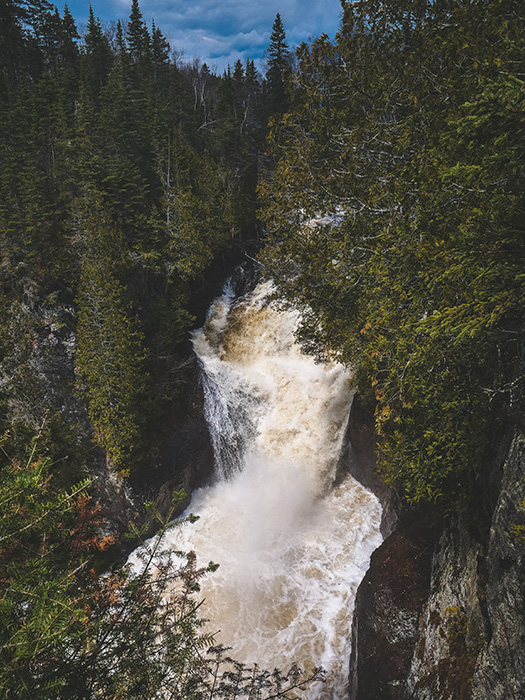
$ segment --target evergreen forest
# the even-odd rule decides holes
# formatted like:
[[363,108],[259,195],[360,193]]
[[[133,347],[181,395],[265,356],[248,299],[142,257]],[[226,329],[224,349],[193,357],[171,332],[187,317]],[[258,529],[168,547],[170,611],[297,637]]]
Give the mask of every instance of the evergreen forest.
[[268,243],[262,254],[268,273],[276,278],[285,297],[305,312],[301,336],[307,348],[321,356],[334,356],[353,368],[360,393],[373,415],[379,439],[379,467],[384,480],[397,486],[408,501],[438,504],[445,512],[464,509],[482,510],[491,450],[508,426],[523,420],[524,244],[525,47],[523,6],[518,1],[429,1],[407,2],[343,2],[343,20],[335,44],[325,36],[298,47],[293,108],[271,125],[267,146],[275,158],[275,170],[260,186]]
[[[81,34],[66,4],[62,12],[46,0],[2,0],[0,7],[0,414],[3,425],[0,459],[0,696],[8,699],[297,697],[323,670],[264,671],[237,663],[203,631],[198,599],[199,582],[216,564],[199,569],[192,554],[162,555],[162,535],[169,527],[183,494],[177,493],[168,514],[147,505],[161,537],[146,551],[140,573],[114,565],[115,536],[106,532],[92,482],[93,464],[105,464],[119,482],[138,493],[156,468],[167,434],[183,421],[187,405],[189,332],[199,322],[216,287],[238,262],[257,257],[261,275],[274,279],[280,300],[302,310],[300,340],[318,359],[334,358],[350,366],[361,401],[376,423],[379,473],[409,503],[431,504],[445,517],[461,511],[469,523],[482,524],[492,505],[491,458],[508,426],[523,424],[524,397],[525,181],[525,10],[520,0],[341,0],[342,23],[334,40],[323,34],[291,51],[280,14],[273,23],[264,77],[249,58],[218,75],[201,61],[183,62],[157,25],[147,26],[137,0],[132,0],[128,22],[103,26],[92,10]],[[161,606],[166,583],[175,581],[181,594]],[[149,528],[131,524],[131,542],[143,542]],[[151,564],[157,556],[163,563],[154,577]]]

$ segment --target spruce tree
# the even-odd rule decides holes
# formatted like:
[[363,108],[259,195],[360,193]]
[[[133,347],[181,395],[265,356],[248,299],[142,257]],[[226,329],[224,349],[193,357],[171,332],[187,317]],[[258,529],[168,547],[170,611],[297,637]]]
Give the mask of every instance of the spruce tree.
[[115,39],[116,46],[116,50],[118,55],[122,55],[126,50],[126,45],[124,37],[124,34],[121,21],[117,20]]
[[140,402],[144,395],[147,379],[144,367],[145,355],[142,336],[130,311],[126,298],[126,288],[121,278],[123,274],[123,242],[119,231],[115,229],[106,213],[100,197],[92,192],[81,205],[78,214],[78,234],[83,241],[81,278],[78,295],[78,315],[76,367],[82,381],[81,390],[87,400],[90,418],[95,428],[96,439],[104,448],[119,470],[129,470],[134,454],[141,441],[140,427],[141,423]]
[[82,65],[82,73],[83,81],[94,104],[98,104],[98,100],[102,87],[106,83],[113,60],[113,56],[107,38],[104,34],[101,27],[100,21],[97,17],[96,19],[90,4],[89,11],[89,15],[86,34],[84,38],[84,53]]
[[73,101],[72,97],[76,96],[78,89],[78,72],[79,56],[78,41],[80,37],[77,30],[74,20],[66,4],[65,6],[62,21],[60,40],[60,48],[61,66],[65,81],[68,97]]
[[[170,51],[170,44],[153,20],[152,24],[151,41],[151,57],[153,70],[152,74],[156,99],[156,106],[161,109],[166,106],[167,97],[166,93],[169,85]],[[165,104],[160,104],[162,100]]]
[[62,52],[64,60],[69,61],[67,60],[75,61],[78,54],[78,48],[76,42],[79,38],[79,36],[74,19],[69,10],[67,4],[65,4],[62,22],[63,29]]
[[129,52],[133,62],[137,63],[150,57],[151,43],[151,39],[140,9],[138,0],[132,0],[132,4],[127,29],[126,38]]
[[21,73],[26,71],[33,77],[38,76],[42,69],[41,47],[43,30],[53,9],[53,5],[47,0],[3,0],[0,7],[0,80],[6,80],[8,84],[15,85]]
[[159,28],[156,26],[154,20],[152,23],[151,45],[152,51],[152,56],[154,63],[158,66],[167,64],[169,61],[170,46],[168,41]]
[[286,34],[281,17],[278,12],[273,23],[268,52],[268,69],[266,75],[266,105],[268,115],[281,114],[287,111],[290,104],[290,88],[289,84],[291,72],[291,56],[286,39]]
[[251,86],[255,85],[258,81],[258,77],[257,72],[254,61],[248,58],[246,62],[245,69],[245,80],[247,85]]
[[233,78],[237,83],[242,83],[244,80],[244,68],[239,58],[236,62],[234,67]]

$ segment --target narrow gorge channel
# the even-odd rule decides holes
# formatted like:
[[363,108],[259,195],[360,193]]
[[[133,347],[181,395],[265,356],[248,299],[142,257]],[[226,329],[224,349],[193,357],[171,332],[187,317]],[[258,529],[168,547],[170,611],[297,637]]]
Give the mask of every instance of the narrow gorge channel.
[[217,641],[233,648],[231,654],[239,660],[269,668],[287,668],[293,660],[306,669],[319,664],[327,670],[327,682],[311,689],[311,698],[342,699],[347,692],[351,621],[356,590],[368,566],[370,554],[382,542],[379,530],[381,511],[379,501],[348,474],[337,471],[352,399],[346,370],[338,364],[319,364],[301,352],[293,337],[299,314],[280,310],[267,300],[272,286],[267,282],[237,301],[230,287],[211,306],[205,326],[194,333],[193,342],[202,370],[206,416],[214,448],[216,483],[194,493],[189,511],[201,517],[196,524],[172,532],[174,549],[195,550],[201,565],[213,560],[221,567],[205,581],[203,588],[210,631],[217,632]]

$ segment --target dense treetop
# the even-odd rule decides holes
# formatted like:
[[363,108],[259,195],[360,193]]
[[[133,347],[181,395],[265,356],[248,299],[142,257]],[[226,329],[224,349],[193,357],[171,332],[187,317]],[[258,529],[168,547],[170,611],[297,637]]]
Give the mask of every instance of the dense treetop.
[[[91,9],[82,38],[66,5],[62,16],[45,0],[26,2],[11,0],[3,5],[0,38],[0,147],[3,155],[0,177],[0,242],[4,256],[0,273],[4,383],[4,419],[7,425],[37,427],[47,410],[69,423],[78,420],[65,410],[66,396],[77,396],[76,413],[86,403],[97,441],[124,472],[151,456],[160,416],[176,398],[179,379],[180,345],[193,321],[190,297],[219,253],[259,236],[255,213],[255,190],[265,128],[261,80],[251,60],[220,76],[211,74],[206,65],[178,63],[159,27],[146,25],[137,0],[132,1],[128,24],[105,29]],[[68,332],[77,352],[63,353]],[[57,339],[46,348],[40,339],[48,332]],[[48,364],[58,368],[60,391]]]
[[449,510],[476,493],[473,487],[488,458],[490,441],[523,412],[524,199],[525,67],[523,4],[511,0],[463,2],[458,0],[364,1],[343,3],[343,22],[334,44],[324,36],[298,49],[295,106],[270,133],[270,147],[277,160],[276,172],[262,187],[270,244],[265,251],[265,263],[289,301],[304,308],[304,341],[322,354],[326,348],[353,367],[356,382],[374,410],[381,441],[381,470],[388,479],[398,483],[410,499],[442,502]]

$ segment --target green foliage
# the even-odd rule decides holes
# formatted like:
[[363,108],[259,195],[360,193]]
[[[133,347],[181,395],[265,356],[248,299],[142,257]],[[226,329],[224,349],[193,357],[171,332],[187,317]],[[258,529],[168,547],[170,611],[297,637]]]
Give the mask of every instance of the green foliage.
[[118,269],[123,263],[121,250],[122,240],[113,229],[99,198],[91,194],[79,211],[77,223],[79,234],[85,238],[85,250],[82,257],[82,268],[79,286],[76,367],[83,383],[83,390],[87,398],[90,418],[95,427],[97,440],[105,449],[118,468],[122,469],[129,461],[140,439],[140,399],[145,390],[147,379],[144,369],[145,354],[142,339],[126,302],[125,289],[118,277]]
[[[98,508],[87,498],[88,482],[77,483],[80,466],[90,468],[90,460],[103,451],[89,449],[90,422],[99,445],[123,477],[149,463],[159,441],[160,425],[173,424],[167,412],[183,382],[188,330],[195,321],[190,300],[218,258],[257,233],[255,191],[265,126],[260,79],[251,60],[221,78],[197,63],[187,66],[170,58],[170,45],[157,27],[147,30],[137,1],[132,3],[127,32],[119,22],[114,38],[90,9],[87,27],[80,37],[67,6],[62,15],[45,0],[9,0],[0,6],[0,249],[0,333],[1,419],[13,427],[11,444],[0,455],[0,696],[8,698],[178,698],[298,697],[311,680],[322,678],[319,669],[309,676],[293,666],[287,674],[239,665],[221,646],[212,647],[199,615],[198,589],[201,578],[217,566],[197,567],[195,556],[162,552],[167,522],[151,509],[161,532],[155,541],[143,544],[143,566],[100,574],[102,552],[113,540],[103,534]],[[8,455],[23,444],[45,415],[49,417],[37,443],[23,459]]]
[[84,46],[83,59],[81,65],[83,82],[93,103],[97,104],[100,91],[103,86],[106,82],[112,63],[113,59],[108,40],[102,30],[100,22],[96,17],[90,4],[87,30],[84,39]]
[[138,0],[132,0],[131,12],[128,23],[127,37],[127,43],[132,60],[136,62],[145,60],[149,56],[151,39],[140,10]]
[[73,515],[74,510],[89,485],[86,481],[79,483],[69,491],[56,493],[51,489],[50,460],[37,455],[38,437],[33,440],[30,450],[22,459],[11,458],[8,453],[10,446],[4,435],[0,456],[0,501],[2,512],[0,523],[0,689],[3,698],[27,698],[33,693],[42,693],[41,697],[52,697],[53,688],[61,682],[54,675],[56,659],[67,655],[72,632],[79,625],[83,615],[82,608],[70,592],[76,578],[71,566],[81,564],[79,553],[73,554],[72,544],[75,540],[81,546]]
[[[224,80],[197,63],[188,66],[171,58],[171,47],[156,25],[146,28],[138,2],[132,2],[128,25],[117,24],[115,37],[102,26],[92,9],[81,37],[66,6],[62,15],[45,0],[9,0],[0,10],[0,243],[2,250],[0,269],[2,416],[9,423],[35,429],[46,410],[79,427],[77,438],[88,433],[85,425],[86,401],[101,444],[122,469],[129,456],[145,464],[157,451],[161,425],[173,425],[163,414],[172,413],[183,384],[188,332],[198,311],[190,306],[215,260],[256,233],[255,194],[259,154],[263,147],[261,85],[252,61]],[[76,370],[80,370],[84,405],[71,396]],[[77,369],[72,359],[77,326],[79,331]]]
[[53,489],[49,461],[37,456],[38,437],[34,440],[29,453],[22,462],[8,457],[5,437],[0,454],[0,501],[3,515],[0,522],[0,690],[5,700],[37,697],[43,700],[86,700],[100,697],[137,699],[171,697],[197,700],[241,697],[290,698],[324,675],[319,668],[307,675],[294,665],[286,675],[240,664],[227,656],[225,647],[212,646],[213,638],[205,629],[197,597],[202,579],[218,567],[214,562],[199,568],[194,553],[171,552],[164,549],[164,538],[169,529],[194,521],[194,516],[170,523],[183,492],[174,494],[173,505],[166,518],[162,518],[152,503],[149,508],[160,529],[155,539],[143,541],[143,532],[135,527],[133,535],[141,545],[137,564],[99,575],[94,566],[93,553],[108,548],[113,538],[93,536],[94,527],[99,526],[96,510],[85,495],[88,483],[83,481],[68,492]]
[[198,278],[228,241],[232,233],[233,223],[228,199],[225,195],[223,182],[213,162],[206,152],[201,156],[183,146],[178,138],[173,145],[172,170],[173,176],[168,205],[167,242],[165,263],[168,277],[176,276],[184,280],[192,280]]
[[461,503],[475,502],[475,485],[488,460],[491,433],[502,428],[510,412],[523,412],[523,379],[519,370],[519,343],[523,333],[523,161],[523,61],[522,10],[517,2],[427,3],[370,2],[344,3],[343,25],[334,45],[325,37],[298,48],[297,106],[270,131],[269,142],[278,167],[260,185],[270,242],[262,258],[268,275],[274,275],[286,297],[305,311],[300,335],[307,347],[322,355],[326,350],[354,368],[354,380],[375,412],[380,441],[379,466],[384,477],[399,486],[409,500],[438,502],[451,511]]

